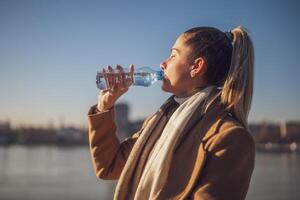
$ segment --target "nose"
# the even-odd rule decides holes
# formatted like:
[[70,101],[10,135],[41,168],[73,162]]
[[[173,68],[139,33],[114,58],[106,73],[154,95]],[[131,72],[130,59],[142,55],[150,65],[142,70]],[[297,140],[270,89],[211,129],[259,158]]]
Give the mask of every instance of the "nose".
[[164,60],[161,64],[160,62],[160,68],[163,70],[167,69],[166,68],[166,62]]

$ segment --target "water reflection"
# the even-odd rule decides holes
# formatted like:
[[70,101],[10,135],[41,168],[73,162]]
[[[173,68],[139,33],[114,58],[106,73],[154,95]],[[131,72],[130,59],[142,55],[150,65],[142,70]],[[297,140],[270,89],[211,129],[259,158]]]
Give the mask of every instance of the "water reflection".
[[300,181],[300,176],[299,172],[300,166],[300,154],[283,154],[257,153],[256,158],[256,163],[254,172],[250,186],[250,189],[248,195],[247,200],[255,199],[260,200],[260,199],[267,200],[295,200],[300,199],[300,192],[298,188]]
[[61,148],[45,146],[35,147],[12,146],[7,148],[1,147],[0,150],[0,189],[1,199],[40,199],[41,195],[45,199],[73,199],[112,199],[112,192],[114,188],[115,182],[111,181],[103,181],[99,180],[94,176],[89,153],[87,147],[69,148]]
[[[58,200],[63,199],[112,199],[113,193],[116,181],[103,181],[96,178],[93,171],[88,147],[64,148],[45,146],[34,147],[18,146],[10,146],[8,147],[0,147],[0,199],[40,199],[41,195],[45,199],[54,199]],[[296,200],[300,199],[300,193],[298,187],[300,180],[300,154],[279,154],[257,153],[256,160],[256,164],[248,195],[246,200]]]

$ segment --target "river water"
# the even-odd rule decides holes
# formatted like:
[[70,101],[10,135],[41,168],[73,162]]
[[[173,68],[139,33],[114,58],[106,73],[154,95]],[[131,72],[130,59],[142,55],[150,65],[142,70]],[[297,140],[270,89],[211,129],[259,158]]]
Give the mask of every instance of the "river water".
[[[0,147],[0,200],[14,200],[18,199],[27,200],[66,200],[70,199],[75,200],[104,200],[112,199],[112,197],[116,182],[114,181],[105,181],[97,179],[94,174],[91,162],[89,151],[87,147],[64,148],[47,146],[32,147],[22,146],[11,146],[7,147]],[[279,154],[257,153],[256,160],[256,164],[247,198],[247,200],[300,200],[300,154]]]

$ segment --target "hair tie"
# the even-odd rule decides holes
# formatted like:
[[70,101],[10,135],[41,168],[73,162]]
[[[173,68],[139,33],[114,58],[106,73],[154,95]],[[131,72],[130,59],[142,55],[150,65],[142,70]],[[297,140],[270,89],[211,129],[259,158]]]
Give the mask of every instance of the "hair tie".
[[224,32],[227,38],[232,42],[233,42],[234,36],[232,32],[230,31],[226,32]]

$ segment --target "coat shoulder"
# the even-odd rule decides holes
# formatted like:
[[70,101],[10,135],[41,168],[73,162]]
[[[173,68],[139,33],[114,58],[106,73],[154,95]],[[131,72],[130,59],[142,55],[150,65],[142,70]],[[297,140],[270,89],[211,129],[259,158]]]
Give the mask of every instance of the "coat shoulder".
[[225,146],[235,144],[234,146],[242,146],[247,149],[253,151],[255,150],[255,144],[254,139],[250,132],[244,127],[234,118],[229,114],[228,114],[220,120],[219,121],[215,130],[214,134],[212,134],[210,138],[207,139],[207,145],[210,149],[221,144]]

